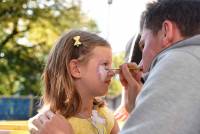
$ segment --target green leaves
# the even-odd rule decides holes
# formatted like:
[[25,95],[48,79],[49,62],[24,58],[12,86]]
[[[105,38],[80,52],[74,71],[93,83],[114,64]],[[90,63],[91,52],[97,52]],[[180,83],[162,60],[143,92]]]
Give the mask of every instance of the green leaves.
[[64,32],[72,28],[84,28],[89,29],[92,31],[96,31],[98,30],[95,22],[87,17],[80,9],[80,4],[78,0],[68,0],[67,2],[64,0],[51,0],[43,2],[44,1],[26,0],[3,0],[0,3],[0,70],[0,94],[9,95],[40,95],[42,89],[41,78],[41,74],[45,63],[45,59],[50,49],[56,41],[59,36]]
[[[111,84],[110,84],[108,92],[108,96],[116,96],[120,94],[122,90],[122,86],[119,80],[119,76],[117,74],[112,80]],[[113,68],[119,68],[120,65],[124,63],[124,52],[120,53],[118,55],[114,55],[113,58]]]

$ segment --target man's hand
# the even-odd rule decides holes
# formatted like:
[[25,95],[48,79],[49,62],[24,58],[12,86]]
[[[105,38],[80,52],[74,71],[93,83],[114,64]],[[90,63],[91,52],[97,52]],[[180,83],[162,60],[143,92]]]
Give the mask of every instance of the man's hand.
[[138,70],[132,70],[128,68],[137,68],[137,64],[133,63],[127,63],[122,65],[121,64],[120,80],[123,86],[124,86],[125,92],[125,98],[124,96],[125,102],[125,107],[127,111],[128,112],[130,113],[133,109],[135,105],[135,101],[137,96],[140,91],[142,86],[142,82],[140,81],[141,79],[141,72]]
[[128,118],[129,114],[126,109],[125,106],[126,105],[121,104],[114,113],[115,119],[118,121],[124,121]]
[[59,114],[55,114],[49,110],[47,111],[42,113],[38,113],[37,115],[30,119],[29,120],[29,129],[31,134],[73,134],[73,130],[69,122],[63,116]]

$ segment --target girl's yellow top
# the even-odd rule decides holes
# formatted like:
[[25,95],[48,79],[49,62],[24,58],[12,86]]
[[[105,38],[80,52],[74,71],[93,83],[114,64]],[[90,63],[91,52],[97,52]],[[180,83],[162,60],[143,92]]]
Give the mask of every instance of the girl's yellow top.
[[113,112],[109,110],[109,109],[105,107],[100,107],[102,108],[98,108],[92,112],[92,117],[88,119],[86,119],[75,117],[70,117],[68,120],[71,124],[75,134],[110,134],[111,131],[114,126],[114,117]]

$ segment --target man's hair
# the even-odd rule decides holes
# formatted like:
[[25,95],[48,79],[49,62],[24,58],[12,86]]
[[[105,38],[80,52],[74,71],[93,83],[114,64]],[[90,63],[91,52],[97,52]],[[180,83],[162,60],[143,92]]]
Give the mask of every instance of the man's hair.
[[144,25],[145,28],[152,30],[152,31],[155,35],[162,27],[162,23],[166,20],[169,20],[175,23],[179,29],[182,36],[187,37],[194,36],[192,35],[200,34],[200,0],[159,0],[156,2],[154,2],[147,4],[147,8],[143,15],[144,15],[145,20]]

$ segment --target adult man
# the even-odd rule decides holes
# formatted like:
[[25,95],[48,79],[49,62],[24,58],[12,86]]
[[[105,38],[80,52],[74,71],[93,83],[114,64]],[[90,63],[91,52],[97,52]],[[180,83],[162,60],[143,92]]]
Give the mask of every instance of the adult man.
[[[124,74],[124,77],[122,82],[126,88],[127,96],[129,99],[129,106],[134,109],[131,114],[122,131],[121,134],[199,134],[200,132],[200,88],[200,80],[199,76],[200,70],[200,0],[163,0],[161,1],[155,2],[148,5],[147,9],[144,13],[145,22],[144,23],[140,44],[143,48],[142,65],[144,73],[146,73],[145,78],[145,83],[142,87],[131,77],[126,64],[121,67]],[[136,102],[134,96],[135,94],[137,97]],[[125,78],[126,82],[123,82]],[[133,86],[135,90],[133,92]]]
[[[146,11],[144,13],[144,25],[142,30],[140,44],[143,52],[141,65],[145,74],[145,83],[142,85],[139,78],[131,77],[136,76],[134,72],[132,76],[127,66],[137,66],[134,64],[124,64],[121,66],[122,72],[121,77],[121,81],[125,88],[126,100],[128,111],[133,110],[130,114],[129,118],[120,134],[200,134],[200,83],[200,79],[198,74],[200,73],[200,0],[160,0],[160,1],[149,4]],[[51,127],[60,126],[62,120],[58,120],[61,122],[56,123],[56,120],[49,123]],[[53,116],[52,120],[59,118],[59,116]],[[64,127],[58,129],[61,130],[64,132]],[[55,124],[55,126],[50,124]]]

